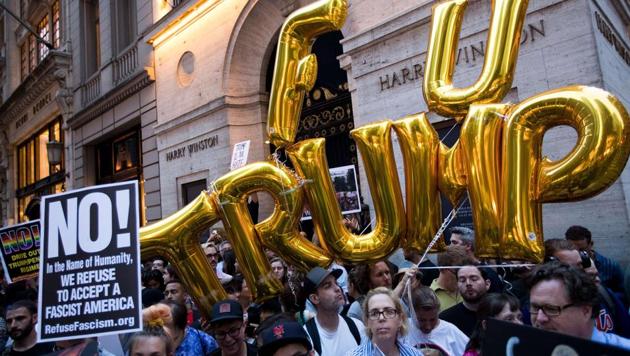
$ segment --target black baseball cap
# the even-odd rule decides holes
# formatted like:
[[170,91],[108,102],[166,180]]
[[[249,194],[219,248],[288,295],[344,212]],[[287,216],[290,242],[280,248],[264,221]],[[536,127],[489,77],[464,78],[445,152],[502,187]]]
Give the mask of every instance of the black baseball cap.
[[218,322],[234,320],[243,320],[243,311],[241,305],[237,302],[233,300],[226,299],[218,302],[213,305],[210,323],[214,324]]
[[304,345],[309,352],[312,348],[311,343],[306,333],[301,325],[294,321],[279,321],[261,331],[259,337],[261,341],[261,345],[258,350],[258,355],[263,356],[271,356],[280,348],[286,345],[295,344],[295,343]]
[[342,270],[338,269],[333,269],[332,271],[328,271],[320,267],[315,267],[309,271],[304,282],[304,288],[308,296],[309,295],[315,292],[319,286],[329,275],[334,275],[335,279],[339,278],[343,274]]

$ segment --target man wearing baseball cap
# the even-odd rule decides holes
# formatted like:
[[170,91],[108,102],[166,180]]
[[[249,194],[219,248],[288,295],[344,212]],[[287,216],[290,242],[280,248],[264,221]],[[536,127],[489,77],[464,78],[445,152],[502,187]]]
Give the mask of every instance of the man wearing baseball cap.
[[231,300],[225,300],[215,303],[213,306],[210,323],[214,336],[219,345],[219,349],[216,350],[210,355],[215,356],[241,356],[246,351],[247,356],[257,356],[257,350],[255,346],[245,342],[245,333],[246,323],[244,320],[242,308],[238,302]]
[[313,356],[314,352],[308,336],[299,323],[294,321],[280,320],[260,332],[259,337],[261,344],[258,350],[260,356],[276,356],[299,355],[304,355]]
[[320,267],[315,267],[308,273],[304,282],[304,287],[307,297],[316,309],[316,316],[308,321],[304,326],[312,342],[314,348],[320,356],[324,356],[344,354],[359,345],[361,340],[364,336],[364,324],[359,320],[345,316],[340,316],[338,312],[345,301],[342,290],[337,283],[337,279],[341,274],[340,270],[328,271]]

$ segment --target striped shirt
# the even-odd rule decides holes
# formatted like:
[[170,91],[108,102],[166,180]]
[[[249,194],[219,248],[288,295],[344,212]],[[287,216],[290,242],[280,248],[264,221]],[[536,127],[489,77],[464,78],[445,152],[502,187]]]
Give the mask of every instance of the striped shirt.
[[[347,352],[345,356],[386,356],[371,340],[367,339],[363,339],[361,344],[353,350]],[[423,356],[422,352],[412,347],[397,341],[396,344],[399,350],[400,356]]]

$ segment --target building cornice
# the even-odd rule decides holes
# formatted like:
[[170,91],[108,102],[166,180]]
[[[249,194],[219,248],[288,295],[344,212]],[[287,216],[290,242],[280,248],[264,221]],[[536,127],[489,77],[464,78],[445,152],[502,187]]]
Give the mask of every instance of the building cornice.
[[268,94],[262,93],[253,93],[249,95],[234,96],[226,95],[217,98],[186,113],[172,119],[164,123],[156,125],[155,130],[156,135],[162,134],[174,130],[191,122],[205,117],[213,113],[226,109],[241,109],[258,108],[262,105],[268,104],[269,98]]
[[125,82],[105,94],[85,108],[75,114],[72,118],[67,121],[69,127],[76,128],[97,117],[114,107],[130,96],[138,92],[155,81],[146,71],[142,71],[130,78]]
[[7,125],[10,121],[19,117],[22,112],[34,104],[38,97],[51,87],[55,82],[59,83],[61,88],[66,88],[66,80],[69,73],[71,61],[71,56],[69,53],[51,50],[48,55],[25,79],[16,89],[7,100],[7,101],[0,106],[0,124]]

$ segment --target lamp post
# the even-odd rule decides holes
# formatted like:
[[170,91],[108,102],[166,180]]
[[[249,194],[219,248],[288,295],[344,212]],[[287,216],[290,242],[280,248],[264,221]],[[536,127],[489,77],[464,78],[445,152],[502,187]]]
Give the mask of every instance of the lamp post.
[[51,141],[50,141],[46,144],[47,148],[47,156],[49,164],[53,166],[56,166],[60,164],[62,159],[63,144],[64,143],[53,140]]

